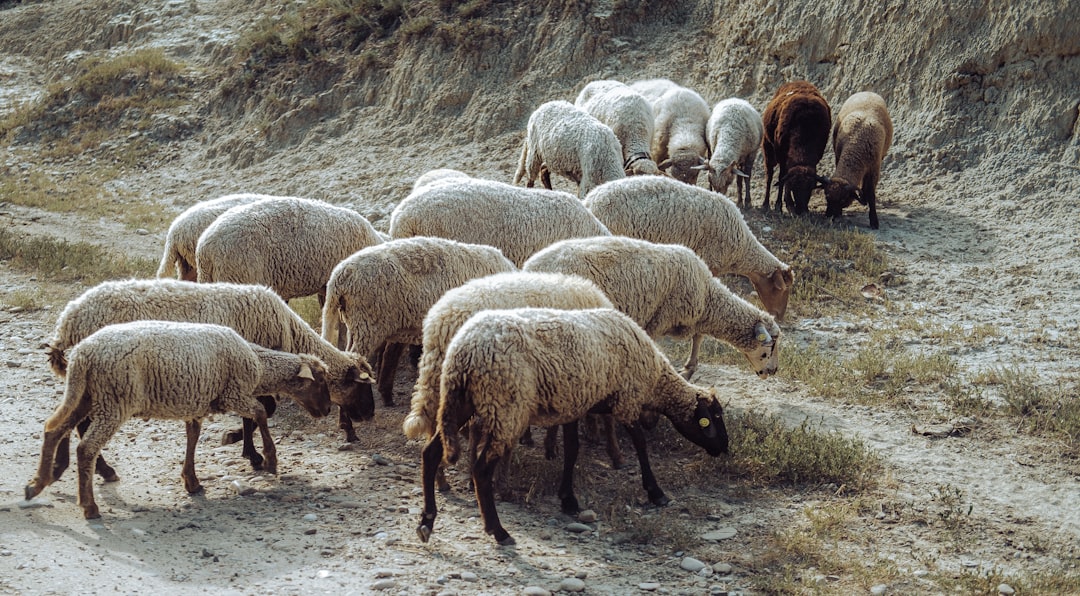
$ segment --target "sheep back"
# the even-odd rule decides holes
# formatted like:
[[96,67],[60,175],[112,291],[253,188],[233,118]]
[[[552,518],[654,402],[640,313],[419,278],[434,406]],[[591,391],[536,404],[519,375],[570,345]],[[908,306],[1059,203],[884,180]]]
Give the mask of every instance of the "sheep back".
[[706,137],[706,126],[711,113],[709,106],[697,92],[683,87],[677,87],[667,91],[652,103],[656,128],[652,145],[652,154],[659,168],[675,179],[691,185],[696,184],[702,166],[707,163],[709,149]]
[[163,256],[156,274],[157,278],[170,277],[177,273],[180,280],[195,281],[197,276],[196,263],[196,245],[201,234],[218,216],[232,207],[271,197],[263,194],[244,193],[227,195],[214,199],[200,202],[188,208],[174,219],[167,232]]
[[[710,190],[725,194],[736,175],[736,170],[740,170],[747,179],[746,207],[750,207],[749,200],[748,181],[762,141],[764,130],[761,115],[747,101],[737,98],[729,98],[716,103],[707,122],[706,134],[712,153],[708,166]],[[742,201],[742,193],[740,193],[738,204]]]
[[876,210],[876,187],[880,177],[881,163],[891,144],[893,133],[893,125],[884,99],[874,92],[861,92],[853,95],[843,104],[833,126],[833,144],[836,166],[833,175],[825,187],[827,205],[826,216],[840,217],[843,210],[855,200],[869,206],[870,227],[878,230],[878,220]]
[[621,145],[624,171],[629,175],[660,175],[660,171],[650,155],[651,145],[655,130],[655,124],[651,105],[645,97],[619,81],[609,80],[602,80],[589,83],[581,91],[576,99],[575,104],[611,128]]
[[819,182],[816,168],[822,157],[829,137],[831,118],[829,105],[818,89],[809,81],[793,81],[781,85],[763,112],[764,136],[762,144],[766,169],[766,197],[764,208],[768,208],[773,169],[779,165],[780,188],[775,211],[781,211],[781,201],[789,202],[788,209],[797,214],[807,213],[811,193]]

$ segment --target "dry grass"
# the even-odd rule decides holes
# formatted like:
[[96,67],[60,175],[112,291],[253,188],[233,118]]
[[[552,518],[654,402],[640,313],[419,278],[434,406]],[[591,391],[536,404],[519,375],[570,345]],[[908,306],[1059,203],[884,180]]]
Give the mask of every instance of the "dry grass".
[[151,277],[158,265],[155,261],[115,254],[95,245],[79,242],[74,243],[47,237],[22,237],[9,230],[0,229],[0,260],[7,260],[12,268],[33,272],[51,281],[76,281],[90,286],[105,280],[135,277]]

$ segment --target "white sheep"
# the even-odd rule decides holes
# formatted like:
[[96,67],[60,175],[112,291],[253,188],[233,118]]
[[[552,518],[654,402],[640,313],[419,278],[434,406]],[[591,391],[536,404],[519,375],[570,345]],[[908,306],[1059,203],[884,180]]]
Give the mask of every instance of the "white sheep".
[[218,198],[197,203],[188,208],[174,219],[167,232],[163,256],[156,274],[157,278],[178,276],[181,280],[196,281],[197,274],[195,253],[198,240],[203,231],[220,215],[232,207],[272,197],[270,195],[250,193],[224,195]]
[[[342,352],[326,341],[268,287],[221,283],[201,284],[165,278],[159,279],[108,281],[91,288],[65,306],[56,323],[47,351],[50,366],[58,376],[65,377],[67,368],[67,351],[101,328],[113,324],[142,320],[164,320],[216,324],[231,327],[247,340],[269,349],[314,354],[326,363],[332,402],[340,407],[339,422],[349,441],[358,440],[350,420],[365,420],[374,417],[374,406],[371,385],[373,378],[371,366],[363,356]],[[244,454],[258,470],[263,459],[254,448],[250,434],[253,427],[250,421],[245,421]],[[98,473],[109,482],[117,479],[115,471],[106,464],[103,458],[98,458]],[[273,402],[271,398],[264,403],[272,415]]]
[[844,102],[834,124],[832,135],[836,166],[833,175],[825,181],[825,194],[827,203],[826,216],[841,218],[843,209],[856,200],[869,207],[869,220],[871,229],[878,229],[879,225],[876,208],[876,187],[880,177],[881,163],[891,144],[893,127],[884,99],[878,94],[871,92],[861,92],[853,95]]
[[681,86],[668,79],[662,78],[641,80],[628,84],[631,88],[642,95],[651,103],[658,99],[670,90],[679,88]]
[[196,251],[197,276],[199,282],[226,282],[268,285],[286,300],[318,293],[321,304],[325,297],[325,286],[333,267],[342,260],[360,249],[381,243],[382,239],[367,219],[355,211],[320,201],[293,197],[276,197],[234,207],[222,214],[205,230],[199,240]]
[[710,189],[726,195],[733,179],[738,178],[736,204],[750,208],[750,182],[753,166],[761,146],[764,130],[761,115],[747,101],[737,98],[729,98],[719,102],[714,106],[706,128],[706,135],[711,151],[709,162],[702,167],[707,170]]
[[766,249],[750,230],[737,206],[707,190],[662,177],[632,177],[603,185],[594,190],[586,199],[586,205],[614,234],[628,236],[663,244],[681,244],[694,250],[707,264],[714,275],[739,274],[749,278],[765,308],[778,321],[782,321],[794,279],[791,268]]
[[678,338],[692,336],[692,349],[682,371],[688,380],[696,370],[700,344],[706,334],[731,344],[746,357],[755,373],[763,379],[776,372],[781,331],[772,316],[735,295],[718,279],[712,276],[706,262],[684,245],[662,244],[621,236],[609,236],[560,241],[534,254],[523,266],[524,271],[554,272],[581,276],[591,280],[607,295],[616,308],[628,315],[651,337],[670,336]]
[[622,149],[614,132],[607,126],[585,111],[566,101],[559,100],[544,103],[532,113],[528,121],[526,136],[514,180],[515,186],[525,179],[527,187],[532,187],[539,176],[545,188],[551,189],[550,172],[567,177],[579,186],[578,196],[583,197],[593,188],[604,182],[624,177]]
[[469,175],[456,169],[444,168],[439,168],[427,172],[418,177],[413,184],[412,190],[414,191],[418,188],[434,183],[439,183],[445,180],[459,178],[469,178]]
[[709,106],[696,91],[676,85],[661,95],[652,102],[655,124],[655,131],[651,147],[653,159],[658,163],[658,167],[677,180],[690,184],[696,184],[700,171],[699,167],[707,163],[709,155],[709,146],[706,137],[706,126],[711,113]]
[[61,440],[68,437],[77,423],[89,417],[90,423],[77,448],[78,478],[78,501],[87,519],[101,517],[93,495],[93,463],[112,436],[130,418],[185,420],[187,433],[186,455],[181,476],[189,494],[203,490],[194,470],[194,453],[204,416],[231,411],[256,420],[266,452],[266,470],[276,474],[277,462],[276,451],[267,423],[267,414],[257,395],[288,395],[314,416],[325,416],[331,408],[325,366],[318,358],[267,349],[247,341],[230,328],[217,325],[155,321],[140,321],[108,326],[90,335],[71,350],[64,401],[47,420],[38,472],[24,492],[30,500],[58,478],[64,469],[54,465]]
[[[470,318],[453,337],[443,362],[437,430],[423,450],[422,469],[424,507],[417,533],[423,542],[429,540],[437,513],[434,491],[435,472],[443,459],[450,465],[459,457],[458,433],[463,426],[470,424],[472,477],[485,529],[500,545],[515,543],[499,522],[494,500],[492,481],[495,469],[531,423],[544,426],[571,424],[591,411],[609,412],[630,431],[641,465],[644,486],[653,504],[668,503],[649,467],[641,421],[661,413],[670,419],[676,430],[714,456],[727,452],[728,441],[720,403],[711,389],[692,385],[682,378],[647,334],[626,315],[612,309],[568,310],[539,309],[485,310]],[[569,433],[559,494],[564,512],[575,513],[579,506],[572,487],[572,472],[577,453],[576,432]]]
[[573,195],[559,191],[523,188],[500,182],[476,178],[461,179],[453,178],[438,184],[421,187],[404,199],[392,212],[389,227],[391,237],[397,239],[418,236],[431,236],[451,239],[470,244],[484,244],[496,247],[518,267],[532,254],[558,240],[609,234],[608,230]]
[[624,171],[628,175],[660,175],[660,171],[650,154],[655,125],[651,104],[640,94],[621,82],[612,80],[592,81],[583,88],[574,103],[612,129],[621,144]]
[[491,246],[468,244],[437,237],[415,237],[395,240],[361,250],[342,261],[332,271],[327,286],[327,298],[322,313],[322,336],[339,347],[343,343],[338,336],[342,325],[347,331],[347,346],[350,351],[364,355],[374,362],[384,346],[395,345],[383,356],[378,376],[378,386],[385,405],[392,406],[394,373],[401,345],[421,345],[423,320],[430,308],[446,292],[474,278],[518,269],[498,249]]

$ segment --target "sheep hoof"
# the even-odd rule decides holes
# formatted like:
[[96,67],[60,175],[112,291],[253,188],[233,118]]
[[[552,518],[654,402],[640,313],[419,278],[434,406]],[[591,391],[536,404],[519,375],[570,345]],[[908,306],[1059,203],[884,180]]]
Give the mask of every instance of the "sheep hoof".
[[581,510],[580,506],[575,496],[572,495],[561,499],[561,509],[564,514],[571,515],[577,515]]
[[612,470],[620,470],[626,468],[628,464],[624,458],[620,457],[612,457]]
[[95,505],[84,506],[84,519],[98,519],[102,517],[97,506]]
[[658,492],[655,494],[649,494],[649,502],[656,506],[661,507],[667,506],[670,502],[670,499],[662,492]]
[[[499,529],[501,530],[496,533],[496,542],[501,546],[512,546],[516,545],[516,541],[504,530]],[[498,536],[500,533],[504,535],[504,537],[500,538]]]
[[432,528],[423,524],[417,527],[417,534],[420,539],[423,543],[427,543],[432,535]]
[[451,489],[450,483],[445,481],[437,485],[437,490],[442,493],[449,492]]
[[26,485],[25,490],[25,499],[28,501],[34,498],[38,494],[40,493],[40,489],[37,488],[37,483],[36,479],[33,483]]
[[221,443],[222,446],[232,444],[238,442],[243,439],[243,434],[241,429],[237,429],[229,431],[225,431],[222,436]]

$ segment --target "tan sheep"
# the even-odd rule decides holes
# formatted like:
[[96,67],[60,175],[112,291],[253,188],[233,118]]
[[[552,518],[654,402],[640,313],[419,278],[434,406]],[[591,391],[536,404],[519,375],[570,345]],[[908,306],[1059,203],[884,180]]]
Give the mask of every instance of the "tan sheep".
[[836,165],[833,175],[825,182],[825,193],[827,204],[826,215],[835,218],[841,218],[843,209],[856,200],[869,207],[869,221],[871,229],[879,229],[879,223],[876,208],[876,187],[880,178],[881,163],[891,145],[893,126],[886,104],[881,96],[872,92],[861,92],[853,95],[843,104],[834,124],[832,136]]

